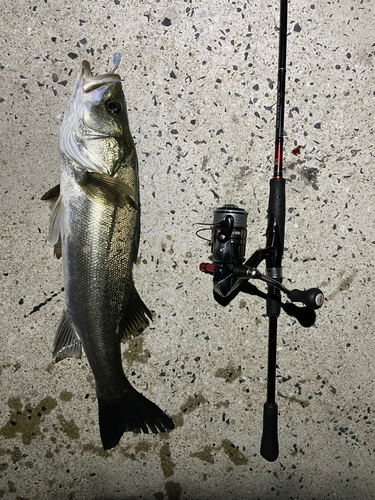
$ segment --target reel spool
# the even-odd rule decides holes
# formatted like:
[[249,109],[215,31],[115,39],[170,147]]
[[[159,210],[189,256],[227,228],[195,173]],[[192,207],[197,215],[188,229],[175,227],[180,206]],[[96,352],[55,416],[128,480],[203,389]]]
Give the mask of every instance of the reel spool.
[[245,255],[247,232],[247,217],[248,213],[243,209],[239,208],[236,205],[228,204],[215,210],[212,226],[211,244],[212,258],[215,263],[243,263],[245,260]]

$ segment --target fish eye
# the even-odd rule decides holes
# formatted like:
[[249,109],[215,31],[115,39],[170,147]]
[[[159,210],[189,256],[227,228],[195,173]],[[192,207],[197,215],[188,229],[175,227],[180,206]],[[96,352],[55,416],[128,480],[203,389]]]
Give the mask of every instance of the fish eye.
[[105,105],[107,111],[112,114],[116,114],[120,112],[121,110],[121,104],[117,101],[107,101]]

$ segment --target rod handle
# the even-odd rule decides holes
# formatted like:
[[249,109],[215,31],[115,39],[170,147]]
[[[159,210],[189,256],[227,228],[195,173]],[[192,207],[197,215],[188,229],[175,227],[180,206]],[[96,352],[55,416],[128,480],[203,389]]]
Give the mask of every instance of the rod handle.
[[324,296],[321,290],[317,288],[311,288],[311,289],[303,291],[297,289],[293,289],[288,295],[288,298],[293,302],[300,302],[306,305],[310,309],[316,310],[322,306],[324,302]]
[[279,452],[278,437],[278,408],[277,404],[271,405],[265,402],[264,406],[263,417],[263,431],[261,443],[261,448],[260,452],[263,458],[270,462],[274,462],[278,457]]

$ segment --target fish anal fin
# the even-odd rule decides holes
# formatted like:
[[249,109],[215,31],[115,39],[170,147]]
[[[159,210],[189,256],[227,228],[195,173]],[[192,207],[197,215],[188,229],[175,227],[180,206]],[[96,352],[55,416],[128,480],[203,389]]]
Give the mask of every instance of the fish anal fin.
[[64,311],[57,329],[55,340],[53,348],[53,359],[57,362],[68,357],[75,357],[80,358],[82,350],[82,345],[80,340],[65,310]]
[[106,203],[112,204],[123,208],[126,202],[130,203],[136,209],[135,193],[134,189],[122,180],[103,173],[93,172],[85,172],[79,182],[82,189],[88,197],[94,201],[100,201]]
[[148,318],[152,321],[152,314],[140,297],[133,282],[127,306],[120,324],[120,328],[121,340],[124,341],[132,337],[138,336],[149,324]]

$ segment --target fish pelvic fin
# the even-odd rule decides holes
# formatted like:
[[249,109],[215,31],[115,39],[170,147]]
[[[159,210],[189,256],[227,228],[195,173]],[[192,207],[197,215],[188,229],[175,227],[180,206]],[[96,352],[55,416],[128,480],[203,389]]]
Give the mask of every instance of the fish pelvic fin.
[[75,357],[80,358],[82,350],[82,344],[70,320],[70,319],[65,310],[64,310],[59,324],[57,330],[54,344],[53,349],[53,359],[57,362],[68,357]]
[[140,297],[133,283],[132,286],[128,303],[120,325],[121,339],[123,342],[132,337],[137,336],[142,333],[149,324],[148,318],[152,321],[152,314]]
[[101,202],[106,204],[110,204],[123,207],[127,201],[135,208],[137,207],[134,189],[123,181],[107,174],[95,172],[85,172],[79,182],[80,186],[87,196],[95,202]]
[[57,259],[60,259],[62,256],[62,243],[61,236],[59,236],[58,240],[54,246],[54,254]]
[[174,423],[159,407],[130,386],[121,396],[109,400],[98,397],[99,409],[99,418],[100,432],[103,448],[106,450],[113,448],[118,444],[124,432],[144,433],[148,435],[150,430],[153,433],[163,433],[174,429]]
[[61,236],[62,241],[68,236],[70,231],[65,217],[65,210],[63,198],[61,194],[55,204],[50,217],[49,224],[48,238],[48,242],[51,246],[55,246],[59,239],[59,236]]
[[[60,220],[61,214],[59,213],[59,209],[61,205],[58,205],[55,212],[53,218],[51,213],[48,241],[51,242],[56,241],[53,246],[54,246],[54,255],[59,259],[62,255],[61,247],[60,224]],[[59,198],[60,194],[60,183],[49,190],[42,196],[41,200],[45,201],[54,202],[56,207],[56,202]],[[57,232],[57,238],[55,237]]]

